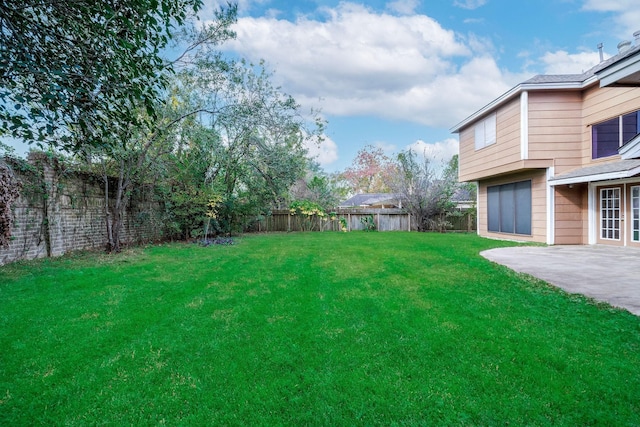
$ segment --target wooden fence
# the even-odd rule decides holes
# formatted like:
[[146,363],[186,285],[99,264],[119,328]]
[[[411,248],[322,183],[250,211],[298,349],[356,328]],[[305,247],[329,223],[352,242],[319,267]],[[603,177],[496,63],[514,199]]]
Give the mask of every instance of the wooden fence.
[[[310,231],[340,231],[342,226],[341,218],[345,219],[347,231],[363,230],[365,226],[364,221],[372,219],[378,231],[416,231],[415,225],[410,214],[400,209],[347,209],[338,210],[333,218],[325,217],[321,218],[316,216],[310,218],[300,215],[293,215],[287,210],[273,211],[271,215],[264,216],[261,220],[255,222],[251,227],[250,231],[265,232]],[[446,220],[451,224],[450,231],[463,231],[470,232],[476,230],[476,222],[473,213],[469,212],[462,215],[451,217]]]

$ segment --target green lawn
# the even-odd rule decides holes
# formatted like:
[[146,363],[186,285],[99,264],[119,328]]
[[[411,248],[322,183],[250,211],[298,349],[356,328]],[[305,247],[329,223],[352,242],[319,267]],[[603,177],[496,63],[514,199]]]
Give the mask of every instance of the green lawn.
[[640,425],[640,319],[630,314],[562,291],[484,260],[478,254],[482,249],[510,245],[469,235],[402,233],[322,233],[246,235],[233,246],[200,247],[192,244],[173,244],[132,250],[114,257],[97,254],[82,254],[0,267],[0,425],[314,425]]

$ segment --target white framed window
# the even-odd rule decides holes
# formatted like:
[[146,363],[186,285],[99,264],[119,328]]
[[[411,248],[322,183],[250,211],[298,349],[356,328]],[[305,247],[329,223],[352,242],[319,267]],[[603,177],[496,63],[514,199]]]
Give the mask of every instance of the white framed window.
[[631,213],[632,227],[631,234],[632,241],[636,242],[640,242],[640,186],[631,187]]
[[480,122],[476,124],[475,129],[475,149],[478,150],[485,147],[490,145],[496,143],[496,113],[493,113]]
[[600,190],[600,201],[601,225],[600,229],[601,235],[601,239],[608,240],[620,240],[620,215],[621,211],[620,206],[620,188],[605,188]]

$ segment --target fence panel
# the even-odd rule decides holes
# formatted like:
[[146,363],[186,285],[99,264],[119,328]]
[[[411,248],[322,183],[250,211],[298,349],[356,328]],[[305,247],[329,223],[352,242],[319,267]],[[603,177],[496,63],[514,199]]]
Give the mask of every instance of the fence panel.
[[[372,217],[378,231],[408,231],[415,230],[414,222],[409,214],[399,209],[346,209],[336,211],[336,219],[314,217],[308,218],[298,215],[291,215],[288,210],[274,210],[271,215],[266,216],[252,226],[250,231],[273,232],[302,231],[341,231],[340,218],[344,218],[346,222],[348,231],[364,230],[363,220],[368,217]],[[475,231],[475,219],[471,212],[449,218],[451,231]]]

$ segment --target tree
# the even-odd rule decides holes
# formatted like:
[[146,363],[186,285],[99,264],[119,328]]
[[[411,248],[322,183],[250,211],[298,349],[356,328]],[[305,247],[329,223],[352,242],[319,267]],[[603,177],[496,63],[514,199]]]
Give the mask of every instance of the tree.
[[[177,62],[168,60],[162,56],[173,36],[201,7],[203,0],[106,0],[97,2],[92,0],[59,1],[37,0],[0,0],[0,135],[8,135],[31,143],[50,144],[63,149],[76,150],[83,146],[101,146],[120,142],[109,136],[127,134],[132,126],[141,125],[140,118],[155,117],[170,76]],[[236,6],[231,6],[218,12],[216,20],[228,32],[228,23],[235,19]],[[189,48],[210,42],[204,30]],[[178,60],[188,56],[189,49]],[[141,108],[145,115],[139,115]]]
[[328,174],[323,171],[318,163],[309,159],[304,178],[299,179],[291,188],[289,196],[292,201],[300,201],[305,200],[316,203],[326,211],[333,209],[346,197],[346,189],[343,187],[335,174]]
[[390,178],[395,175],[394,169],[395,165],[382,149],[369,145],[359,150],[351,166],[342,173],[342,177],[349,183],[354,194],[365,193],[382,193],[389,192],[390,188],[388,184]]
[[391,185],[394,191],[401,198],[403,207],[413,216],[418,231],[437,230],[443,232],[447,225],[446,218],[448,213],[452,211],[455,205],[452,200],[457,184],[457,157],[451,160],[441,177],[436,174],[428,158],[420,159],[414,151],[406,150],[397,155],[397,174]]

